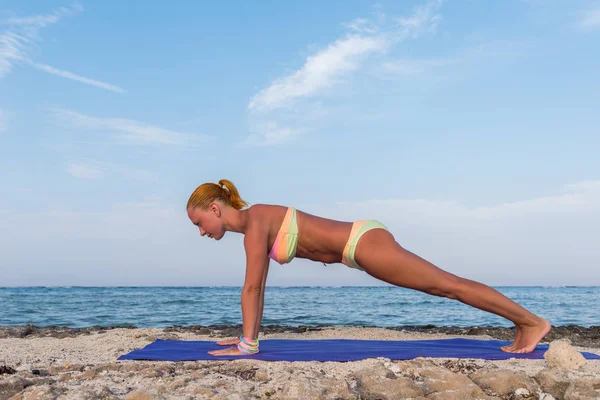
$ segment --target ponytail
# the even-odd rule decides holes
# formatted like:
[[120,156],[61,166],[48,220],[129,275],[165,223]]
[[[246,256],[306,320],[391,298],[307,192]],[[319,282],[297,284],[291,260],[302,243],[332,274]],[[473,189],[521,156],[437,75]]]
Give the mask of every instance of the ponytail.
[[205,183],[197,187],[191,195],[187,204],[186,209],[194,208],[207,209],[210,203],[216,200],[220,200],[224,203],[236,209],[240,210],[248,206],[248,203],[241,198],[237,189],[231,181],[223,179],[216,184],[212,183]]
[[228,180],[222,179],[217,184],[222,188],[223,192],[228,204],[234,208],[240,210],[247,206],[247,202],[242,199],[237,189],[233,183]]

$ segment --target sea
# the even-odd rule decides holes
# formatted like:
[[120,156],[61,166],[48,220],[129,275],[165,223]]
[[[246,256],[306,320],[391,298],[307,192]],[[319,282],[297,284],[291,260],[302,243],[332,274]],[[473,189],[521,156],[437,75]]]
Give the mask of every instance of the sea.
[[[0,287],[0,326],[20,326],[30,324],[40,327],[53,326],[80,328],[95,326],[158,327],[201,325],[242,325],[240,297],[241,287],[149,287]],[[465,327],[482,326],[510,327],[513,323],[503,318],[456,301],[394,286],[290,287],[267,287],[265,291],[262,325],[296,326],[360,326],[383,327],[418,326],[428,325]],[[600,326],[600,287],[583,287],[501,286],[494,288],[532,312],[547,319],[554,326],[576,325],[584,327]]]

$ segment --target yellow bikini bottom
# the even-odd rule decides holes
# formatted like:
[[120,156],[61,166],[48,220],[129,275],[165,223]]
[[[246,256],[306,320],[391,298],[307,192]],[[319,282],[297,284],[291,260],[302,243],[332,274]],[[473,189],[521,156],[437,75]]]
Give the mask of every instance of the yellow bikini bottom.
[[352,229],[350,235],[343,252],[342,263],[349,267],[364,271],[366,271],[354,260],[354,255],[358,241],[363,234],[370,230],[380,228],[387,230],[387,226],[376,220],[360,220],[353,223]]

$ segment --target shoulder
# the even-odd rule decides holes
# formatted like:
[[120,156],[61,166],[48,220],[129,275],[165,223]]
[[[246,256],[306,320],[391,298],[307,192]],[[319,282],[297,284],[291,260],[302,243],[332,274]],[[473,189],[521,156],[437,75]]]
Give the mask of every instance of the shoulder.
[[247,209],[248,215],[248,223],[250,224],[269,225],[273,218],[276,218],[286,211],[287,207],[279,205],[263,204],[255,204]]
[[254,246],[258,243],[266,243],[268,241],[269,233],[271,226],[277,225],[277,221],[285,214],[287,208],[279,205],[259,204],[255,204],[247,209],[247,223],[244,242],[247,246]]

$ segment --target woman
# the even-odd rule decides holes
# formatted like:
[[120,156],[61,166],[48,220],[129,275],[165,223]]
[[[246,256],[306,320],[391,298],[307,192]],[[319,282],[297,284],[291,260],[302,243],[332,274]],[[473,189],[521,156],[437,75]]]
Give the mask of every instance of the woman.
[[265,285],[270,258],[281,264],[289,263],[295,256],[325,263],[343,263],[349,267],[361,270],[376,278],[394,285],[417,290],[433,295],[455,299],[472,306],[501,316],[513,322],[516,327],[516,337],[511,345],[501,347],[502,351],[516,353],[530,353],[551,328],[548,321],[533,314],[495,290],[483,284],[448,273],[400,246],[384,225],[374,220],[344,222],[319,217],[288,207],[258,204],[247,208],[248,204],[241,198],[235,186],[229,180],[220,180],[218,184],[205,183],[196,188],[190,197],[187,206],[188,218],[199,228],[200,234],[219,241],[227,231],[244,234],[244,245],[246,253],[246,274],[241,296],[243,323],[243,333],[238,339],[216,342],[221,345],[237,345],[229,348],[208,352],[212,355],[238,355],[258,353],[258,334],[262,317]]

